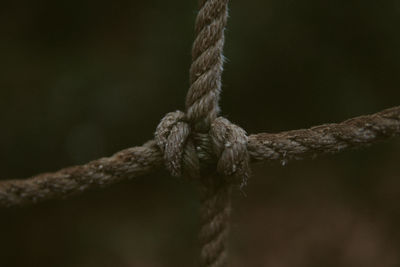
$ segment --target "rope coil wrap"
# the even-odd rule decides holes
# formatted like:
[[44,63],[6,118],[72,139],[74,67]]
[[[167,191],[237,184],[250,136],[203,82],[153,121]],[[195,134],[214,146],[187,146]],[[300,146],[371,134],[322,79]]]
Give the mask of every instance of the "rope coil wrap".
[[[229,219],[231,211],[230,195],[234,184],[240,183],[242,187],[246,185],[249,174],[249,156],[247,148],[248,139],[245,131],[222,117],[215,118],[207,134],[199,134],[191,130],[184,113],[180,111],[167,113],[158,126],[155,135],[156,142],[163,154],[166,167],[172,175],[179,176],[184,175],[201,180],[200,185],[202,206],[200,211],[201,227],[199,237],[201,244],[201,266],[226,266],[227,262],[226,241],[229,229]],[[217,172],[202,174],[202,170],[207,169],[212,170],[216,168]],[[218,159],[215,165],[214,159]],[[208,168],[210,165],[215,167]]]
[[163,154],[166,167],[172,175],[179,176],[183,174],[192,178],[198,178],[201,183],[202,206],[200,213],[202,227],[199,236],[202,248],[201,255],[201,266],[226,266],[226,242],[229,226],[229,218],[231,210],[230,197],[233,185],[239,182],[242,187],[246,184],[250,173],[249,169],[248,138],[245,131],[241,128],[222,117],[218,117],[213,121],[207,134],[193,131],[184,113],[180,111],[167,113],[158,126],[155,135],[156,142]]
[[[249,156],[247,148],[248,140],[246,133],[243,129],[224,118],[218,116],[220,110],[218,105],[221,89],[221,77],[223,69],[223,62],[224,30],[227,22],[228,12],[228,0],[200,0],[200,9],[197,16],[195,26],[196,37],[192,49],[192,64],[190,70],[190,87],[186,99],[186,113],[179,111],[168,113],[162,120],[158,126],[155,135],[156,142],[163,154],[166,167],[173,176],[186,176],[198,178],[202,195],[201,221],[202,225],[200,233],[201,251],[200,261],[202,266],[226,266],[226,242],[229,225],[230,205],[230,195],[233,184],[240,183],[244,187],[249,176]],[[236,176],[236,180],[231,178]]]
[[186,100],[186,112],[178,111],[169,113],[162,119],[155,133],[155,142],[151,141],[142,146],[124,150],[108,158],[103,158],[81,166],[66,168],[55,173],[45,173],[23,181],[13,180],[0,182],[0,207],[7,207],[39,202],[48,199],[75,194],[91,188],[101,187],[146,173],[160,166],[163,158],[166,167],[173,176],[185,176],[196,179],[200,184],[202,206],[200,211],[201,227],[199,236],[201,247],[200,262],[203,267],[218,267],[227,266],[226,242],[229,230],[229,218],[231,211],[231,194],[233,186],[237,184],[245,186],[250,173],[249,162],[251,157],[253,161],[264,160],[279,160],[284,164],[289,160],[329,153],[337,153],[345,149],[359,147],[394,136],[400,135],[400,106],[371,115],[354,118],[338,124],[327,124],[305,130],[298,130],[272,134],[259,134],[248,137],[243,129],[222,117],[218,117],[219,111],[218,105],[221,89],[221,80],[224,58],[222,53],[224,42],[224,31],[228,17],[227,0],[200,0],[200,10],[197,17],[195,29],[196,35],[192,51],[192,64],[190,70],[190,86]]
[[247,147],[248,139],[245,131],[237,125],[233,124],[223,117],[216,118],[212,124],[207,134],[197,134],[191,130],[190,124],[188,123],[184,113],[180,111],[176,111],[167,114],[161,121],[157,128],[155,135],[156,142],[163,154],[166,167],[173,176],[181,176],[185,174],[191,177],[200,177],[202,166],[212,165],[214,159],[218,159],[216,168],[218,173],[226,177],[230,177],[235,176],[241,178],[241,184],[244,185],[249,177],[249,156]]
[[192,64],[190,70],[190,86],[186,98],[186,112],[188,120],[195,125],[195,130],[206,132],[218,115],[220,110],[218,105],[221,88],[221,78],[224,59],[223,55],[224,37],[224,30],[227,22],[228,14],[227,4],[229,0],[200,0],[200,9],[196,18],[195,27],[196,36],[192,50]]

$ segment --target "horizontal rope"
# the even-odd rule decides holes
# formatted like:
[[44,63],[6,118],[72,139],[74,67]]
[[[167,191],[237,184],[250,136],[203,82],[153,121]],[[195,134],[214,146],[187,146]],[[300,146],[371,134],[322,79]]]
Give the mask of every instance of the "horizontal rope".
[[[42,174],[23,180],[12,180],[0,181],[0,207],[19,206],[56,198],[63,198],[95,188],[103,187],[128,179],[151,173],[163,166],[163,155],[154,141],[150,141],[142,146],[130,148],[119,152],[108,158],[102,158],[84,165],[66,168],[56,172]],[[400,135],[400,106],[385,110],[376,114],[357,117],[337,124],[326,124],[308,129],[296,130],[272,134],[263,133],[249,136],[248,147],[250,157],[252,162],[263,161],[278,161],[285,163],[291,160],[299,160],[326,154],[335,154],[349,149],[361,147],[396,136]]]
[[123,150],[108,158],[102,158],[88,163],[84,165],[66,168],[53,173],[44,173],[25,180],[9,180],[0,182],[0,207],[18,206],[40,202],[46,200],[57,198],[63,198],[95,188],[104,187],[108,185],[117,183],[125,179],[128,179],[150,173],[163,165],[163,157],[156,145],[154,141],[150,141],[140,147],[135,147]]
[[325,124],[307,129],[295,130],[272,134],[264,133],[249,136],[248,150],[252,161],[275,161],[279,160],[283,163],[292,160],[300,160],[306,158],[312,158],[324,154],[335,154],[350,149],[364,146],[396,136],[400,135],[400,105],[371,115],[366,115],[353,118],[340,123]]

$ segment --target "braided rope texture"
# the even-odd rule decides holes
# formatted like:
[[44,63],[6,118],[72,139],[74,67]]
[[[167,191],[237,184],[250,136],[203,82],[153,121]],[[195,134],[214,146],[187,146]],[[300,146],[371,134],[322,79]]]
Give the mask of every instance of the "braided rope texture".
[[231,212],[231,199],[232,183],[219,179],[218,180],[218,175],[209,175],[202,179],[204,184],[201,188],[201,193],[202,197],[201,202],[200,219],[201,227],[199,237],[201,247],[200,260],[201,266],[211,266],[213,267],[226,266],[228,261],[227,254],[227,243],[229,228],[229,220]]
[[162,155],[154,141],[149,141],[142,146],[126,149],[119,152],[108,158],[103,158],[93,161],[81,166],[75,166],[63,169],[53,173],[44,173],[28,179],[22,180],[10,180],[0,182],[0,207],[5,207],[20,206],[38,203],[47,200],[59,198],[64,198],[84,192],[91,189],[105,187],[135,177],[149,173],[162,166]]
[[[248,171],[247,137],[245,132],[225,119],[217,117],[219,113],[219,101],[221,89],[221,79],[224,59],[223,55],[224,33],[228,16],[228,0],[200,0],[200,7],[195,24],[196,37],[192,49],[192,64],[190,70],[190,87],[186,99],[186,111],[188,119],[194,126],[194,130],[198,132],[205,132],[211,128],[209,135],[211,139],[218,158],[218,165],[217,170],[223,175],[232,176],[236,171],[237,164],[241,165],[237,174],[243,176],[243,181],[247,181]],[[229,226],[231,182],[221,179],[220,175],[214,174],[212,175],[203,175],[201,180],[202,205],[200,210],[201,224],[201,229],[199,237],[201,248],[200,261],[202,267],[219,267],[227,265],[226,246]]]
[[232,177],[238,177],[242,186],[246,184],[249,173],[249,157],[247,147],[248,139],[245,131],[222,117],[218,117],[219,111],[219,100],[221,89],[221,77],[223,69],[223,60],[224,32],[228,17],[227,0],[200,0],[200,7],[195,24],[196,35],[192,50],[192,64],[190,70],[190,86],[186,99],[186,113],[178,111],[169,113],[164,117],[158,126],[155,135],[156,142],[164,154],[165,165],[172,175],[178,176],[183,175],[199,179],[202,198],[200,242],[201,248],[200,266],[209,267],[227,266],[226,246],[230,209],[230,194],[232,185],[236,182]]
[[206,131],[219,114],[219,98],[221,90],[221,77],[224,59],[223,55],[224,37],[224,30],[226,26],[228,15],[228,10],[227,8],[228,0],[200,0],[200,9],[197,16],[195,26],[196,37],[192,49],[192,64],[190,70],[190,87],[186,99],[186,113],[190,122],[196,122],[195,129],[198,131]]
[[268,133],[263,133],[249,136],[248,150],[253,161],[266,160],[270,161],[279,160],[283,162],[308,158],[314,158],[323,154],[335,154],[344,151],[371,145],[376,142],[381,141],[400,134],[400,106],[387,109],[374,114],[355,117],[339,123],[324,124],[306,129],[288,131],[274,134]]
[[[101,187],[105,187],[129,179],[157,171],[163,166],[163,159],[164,155],[155,141],[149,141],[144,145],[123,150],[108,158],[102,158],[80,166],[70,167],[51,173],[40,174],[27,179],[19,180],[8,180],[0,181],[0,208],[33,204],[58,198],[64,198]],[[265,133],[249,135],[247,146],[251,162],[286,162],[313,158],[327,154],[337,154],[352,149],[362,148],[393,137],[400,136],[400,106],[384,110],[375,114],[356,117],[340,123],[325,124],[307,129],[294,130],[277,133]]]
[[192,131],[190,125],[187,121],[184,113],[177,111],[167,114],[160,123],[157,128],[155,135],[156,142],[163,153],[166,167],[172,175],[179,176],[183,174],[188,177],[197,179],[201,182],[200,186],[202,206],[200,211],[201,223],[200,239],[201,249],[201,266],[226,266],[226,242],[229,225],[230,203],[230,195],[233,184],[239,183],[244,187],[249,176],[249,156],[247,146],[248,140],[245,130],[231,123],[227,119],[219,117],[214,120],[207,134],[199,134]]
[[[356,118],[340,124],[323,125],[306,130],[292,131],[273,135],[263,134],[248,137],[243,129],[222,117],[218,117],[222,75],[224,59],[223,55],[224,33],[228,16],[228,0],[200,0],[200,9],[197,16],[195,26],[196,37],[192,48],[192,64],[190,70],[190,86],[186,99],[186,113],[179,111],[168,113],[158,125],[155,135],[155,142],[151,141],[143,146],[120,152],[110,158],[101,159],[79,167],[68,168],[53,174],[44,174],[26,181],[8,181],[0,184],[0,204],[5,206],[20,205],[58,196],[64,196],[83,191],[90,187],[97,187],[116,182],[128,176],[132,177],[150,171],[152,167],[159,166],[161,157],[172,175],[196,178],[200,181],[200,186],[202,206],[200,211],[201,227],[199,236],[201,248],[200,261],[202,267],[219,267],[228,266],[226,244],[229,228],[229,219],[231,211],[231,191],[235,184],[245,185],[250,174],[249,167],[250,155],[256,160],[270,159],[275,160],[299,159],[312,153],[335,153],[346,148],[356,147],[399,134],[399,108],[395,109],[393,113],[389,110],[381,114]],[[153,149],[156,144],[159,150]]]

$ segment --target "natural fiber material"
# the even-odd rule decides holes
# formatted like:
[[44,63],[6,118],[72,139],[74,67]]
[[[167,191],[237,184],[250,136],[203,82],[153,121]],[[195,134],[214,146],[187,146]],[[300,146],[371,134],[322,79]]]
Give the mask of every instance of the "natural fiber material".
[[[202,204],[201,212],[202,224],[200,239],[202,248],[201,257],[202,266],[226,266],[226,256],[225,245],[229,223],[231,187],[235,181],[230,177],[238,177],[242,186],[246,184],[249,173],[249,157],[247,147],[248,140],[244,130],[221,117],[217,118],[213,121],[208,134],[201,134],[191,131],[190,127],[182,112],[178,111],[167,114],[158,126],[155,136],[158,144],[163,153],[166,166],[172,175],[180,175],[182,171],[192,178],[196,178],[201,182]],[[205,173],[204,168],[208,169],[208,165],[214,158],[218,160],[216,171],[209,167],[213,174]]]
[[[20,206],[58,198],[63,198],[100,187],[105,187],[124,180],[148,174],[158,170],[163,166],[163,155],[155,141],[151,141],[142,146],[130,148],[119,152],[109,158],[104,158],[93,161],[85,165],[66,168],[53,173],[40,174],[24,180],[8,180],[0,181],[0,207]],[[278,133],[262,133],[249,136],[247,146],[251,162],[278,162],[287,163],[293,160],[312,158],[326,154],[335,154],[349,150],[368,146],[377,142],[387,140],[392,137],[400,136],[400,107],[394,107],[372,115],[356,117],[338,124],[325,124],[307,129],[295,130]],[[339,137],[345,132],[346,139]]]
[[[219,112],[218,102],[221,89],[221,76],[223,68],[223,60],[224,32],[227,20],[228,14],[227,6],[228,0],[200,0],[200,10],[196,19],[195,28],[197,36],[194,42],[192,53],[192,65],[190,71],[190,80],[191,86],[187,95],[186,102],[186,110],[189,121],[194,125],[194,130],[198,132],[207,132],[217,117]],[[213,266],[215,267],[226,266],[227,262],[225,244],[227,240],[227,235],[229,222],[230,198],[230,184],[225,181],[220,175],[213,175],[207,174],[201,178],[202,206],[200,213],[202,218],[202,228],[200,233],[201,251],[201,266]],[[217,146],[223,144],[224,130],[219,127],[212,127],[211,131],[214,135],[213,141],[223,141],[221,142],[214,142],[217,154],[221,154],[222,146]],[[223,169],[222,173],[229,173],[232,166],[228,166],[233,162],[226,158],[220,158],[218,165]]]
[[310,157],[313,158],[323,154],[335,154],[349,149],[367,146],[376,142],[400,135],[400,107],[394,107],[375,114],[356,117],[337,124],[326,124],[313,127],[309,129],[296,130],[273,134],[263,133],[249,136],[248,150],[253,161],[272,161],[279,160],[284,162],[291,160],[299,160]]
[[195,124],[195,131],[206,132],[217,117],[219,112],[218,102],[221,89],[221,77],[224,59],[222,54],[224,43],[224,32],[227,20],[228,14],[227,6],[228,0],[202,0],[200,3],[200,9],[197,16],[195,26],[196,37],[193,45],[192,54],[192,64],[190,70],[190,83],[191,85],[186,98],[186,111],[188,119],[191,123]]
[[68,197],[91,189],[102,187],[151,172],[159,168],[162,164],[162,155],[153,140],[141,146],[127,149],[119,152],[108,158],[102,158],[84,165],[66,168],[54,173],[47,173],[41,174],[26,180],[9,180],[0,182],[0,207],[4,207],[19,206],[36,203],[51,199]]
[[241,128],[222,117],[218,117],[213,123],[209,134],[212,141],[213,148],[218,159],[217,170],[220,174],[230,177],[237,176],[242,187],[245,185],[250,174],[249,159],[250,159],[247,146],[248,138],[245,131]]
[[231,184],[236,181],[230,177],[238,177],[242,186],[246,184],[249,173],[249,157],[247,149],[247,136],[244,130],[223,118],[217,118],[219,111],[218,101],[221,90],[221,76],[223,68],[223,58],[224,32],[228,15],[227,6],[228,0],[209,0],[200,2],[200,10],[197,17],[195,26],[196,36],[193,46],[192,55],[192,63],[190,71],[190,87],[186,100],[186,114],[179,111],[167,114],[158,126],[155,135],[157,143],[164,154],[165,165],[172,175],[185,175],[199,180],[203,199],[201,212],[202,226],[200,237],[202,247],[201,260],[202,266],[227,266],[225,245],[229,222],[230,198]]
[[400,108],[396,107],[370,116],[363,116],[337,124],[324,125],[306,130],[291,131],[278,134],[261,134],[248,137],[243,129],[222,117],[218,117],[219,111],[218,105],[221,89],[221,77],[223,69],[223,60],[224,32],[228,15],[227,0],[200,0],[200,7],[195,26],[196,36],[193,46],[190,73],[190,86],[186,100],[186,113],[179,111],[168,113],[161,121],[157,128],[154,141],[150,141],[143,146],[122,151],[109,158],[104,158],[82,166],[68,168],[52,174],[43,174],[24,181],[11,180],[0,183],[0,206],[10,206],[34,203],[48,199],[67,196],[90,188],[103,186],[148,172],[161,165],[161,158],[172,175],[179,176],[183,175],[199,180],[202,199],[200,240],[201,248],[200,264],[204,267],[218,267],[227,266],[226,242],[229,228],[229,216],[231,211],[230,196],[234,184],[245,185],[249,176],[249,163],[250,157],[254,160],[279,160],[285,164],[289,160],[326,153],[335,153],[348,148],[357,147],[400,134]]
[[[247,148],[247,137],[244,130],[223,118],[217,118],[219,111],[219,100],[221,89],[221,78],[223,67],[223,60],[224,32],[228,16],[227,0],[200,0],[200,8],[195,25],[196,37],[192,51],[192,65],[190,71],[190,81],[191,85],[186,100],[186,111],[189,122],[193,125],[195,133],[208,133],[214,153],[218,160],[217,167],[218,174],[206,174],[201,177],[202,206],[201,210],[202,226],[200,234],[201,250],[201,266],[219,267],[227,265],[226,249],[227,235],[229,227],[230,199],[232,180],[225,180],[224,176],[232,177],[236,175],[241,181],[241,185],[245,184],[249,175],[249,158]],[[207,145],[202,144],[199,149],[207,151]]]
[[245,131],[241,128],[224,118],[220,117],[214,120],[208,133],[204,134],[197,133],[191,130],[190,125],[187,121],[184,113],[180,111],[175,111],[167,114],[163,119],[158,126],[155,134],[155,138],[157,143],[164,155],[164,159],[166,167],[173,176],[181,176],[184,172],[190,177],[200,178],[201,162],[205,167],[208,163],[212,164],[217,161],[217,169],[220,174],[227,177],[236,176],[242,178],[241,183],[245,183],[249,175],[249,157],[247,148],[248,138]]
[[231,211],[231,198],[232,184],[231,182],[220,179],[218,175],[210,175],[203,177],[202,198],[202,203],[200,212],[201,226],[199,237],[201,248],[201,266],[224,266],[227,262],[227,258],[226,241],[228,237],[229,227],[229,219]]
[[169,113],[165,116],[157,127],[155,135],[155,139],[157,143],[164,155],[164,160],[167,168],[173,176],[182,176],[182,163],[185,162],[185,168],[189,174],[189,176],[198,177],[200,173],[200,165],[193,142],[190,138],[191,130],[190,126],[186,120],[185,113],[179,111]]

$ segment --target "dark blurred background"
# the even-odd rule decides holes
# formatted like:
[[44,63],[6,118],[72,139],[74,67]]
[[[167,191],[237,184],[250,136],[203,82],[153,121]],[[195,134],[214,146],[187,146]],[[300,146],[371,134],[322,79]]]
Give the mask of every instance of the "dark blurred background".
[[[141,144],[151,138],[157,124],[165,113],[182,108],[188,85],[188,72],[197,4],[195,0],[160,1],[100,1],[86,0],[54,1],[5,0],[0,7],[0,145],[1,179],[22,178],[110,155],[122,149]],[[251,133],[272,132],[308,127],[327,122],[337,122],[354,116],[376,112],[399,104],[400,66],[400,1],[350,0],[325,1],[261,0],[238,1],[232,0],[225,55],[228,59],[224,74],[224,88],[221,104],[224,115]],[[253,166],[254,173],[244,195],[235,191],[230,246],[231,266],[305,267],[336,266],[400,266],[400,139],[394,139],[368,148],[286,165],[262,164]],[[57,200],[30,207],[0,211],[0,266],[123,267],[194,266],[197,257],[198,195],[195,185],[170,176],[164,171],[104,189],[87,193],[67,200]]]

